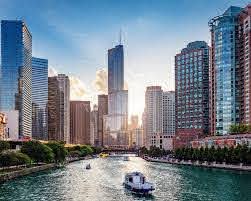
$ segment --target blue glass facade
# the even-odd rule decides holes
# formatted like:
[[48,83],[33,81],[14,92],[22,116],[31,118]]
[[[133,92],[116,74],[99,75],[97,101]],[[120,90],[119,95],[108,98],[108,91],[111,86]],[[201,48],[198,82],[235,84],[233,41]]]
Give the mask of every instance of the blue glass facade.
[[7,20],[3,20],[1,23],[1,59],[0,94],[0,111],[12,111],[14,110],[19,111],[19,138],[27,137],[31,137],[32,125],[32,99],[31,88],[32,66],[31,60],[32,56],[32,37],[28,29],[23,21],[15,20],[11,21]]
[[238,15],[242,9],[238,7],[230,7],[222,16],[218,16],[212,19],[209,23],[211,28],[212,40],[212,71],[211,78],[212,76],[211,84],[212,82],[211,97],[212,102],[211,108],[213,111],[211,112],[212,118],[212,132],[222,135],[229,133],[229,125],[239,123],[239,108],[240,106],[237,100],[238,90],[236,84],[237,71],[238,65],[238,61],[237,57],[236,52],[238,41]]
[[48,140],[48,60],[39,58],[32,57],[32,138],[39,140]]
[[113,91],[123,90],[124,88],[124,58],[123,45],[117,45],[116,47],[108,50],[108,93],[115,92]]

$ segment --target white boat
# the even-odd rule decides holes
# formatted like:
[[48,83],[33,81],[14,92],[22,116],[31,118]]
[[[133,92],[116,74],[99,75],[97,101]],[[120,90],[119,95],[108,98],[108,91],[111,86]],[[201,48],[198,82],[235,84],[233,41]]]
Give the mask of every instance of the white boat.
[[125,161],[129,161],[129,157],[127,156],[126,156],[122,159]]
[[149,182],[146,182],[145,176],[142,173],[138,172],[133,172],[125,175],[125,180],[123,183],[124,186],[133,193],[135,194],[142,195],[150,195],[155,189],[153,184]]

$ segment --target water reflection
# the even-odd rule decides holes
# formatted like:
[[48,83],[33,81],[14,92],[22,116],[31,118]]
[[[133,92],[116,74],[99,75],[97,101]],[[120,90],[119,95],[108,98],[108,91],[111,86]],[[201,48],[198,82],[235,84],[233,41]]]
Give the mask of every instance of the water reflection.
[[[149,200],[171,200],[203,200],[223,200],[234,201],[238,200],[243,201],[249,200],[251,196],[251,173],[241,173],[219,170],[213,170],[191,167],[184,167],[171,165],[167,164],[149,163],[137,157],[130,157],[130,161],[124,161],[122,157],[115,158],[96,159],[85,161],[81,161],[70,164],[64,168],[44,172],[23,177],[0,185],[0,200],[9,201],[31,201],[35,200],[56,201],[116,201]],[[125,173],[134,171],[140,171],[146,176],[148,181],[153,182],[156,188],[152,197],[137,197],[124,189],[122,185]],[[92,168],[89,170],[84,169],[89,162]]]

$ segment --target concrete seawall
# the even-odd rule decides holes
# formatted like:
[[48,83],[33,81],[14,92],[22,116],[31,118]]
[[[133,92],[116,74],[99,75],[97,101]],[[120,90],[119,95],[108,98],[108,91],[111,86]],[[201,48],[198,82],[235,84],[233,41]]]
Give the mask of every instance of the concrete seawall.
[[200,163],[198,161],[194,162],[188,161],[168,160],[164,159],[156,159],[148,157],[149,158],[142,158],[145,159],[147,161],[152,162],[165,163],[177,165],[183,165],[199,167],[210,168],[214,168],[230,170],[244,171],[248,171],[251,172],[251,166],[245,166],[241,164],[240,165],[224,164],[226,163],[219,164],[214,162],[210,163],[206,162]]
[[33,173],[49,169],[56,167],[56,164],[47,164],[43,165],[33,167],[27,168],[26,168],[19,170],[14,171],[6,173],[0,175],[0,183],[13,179],[19,177],[27,175]]

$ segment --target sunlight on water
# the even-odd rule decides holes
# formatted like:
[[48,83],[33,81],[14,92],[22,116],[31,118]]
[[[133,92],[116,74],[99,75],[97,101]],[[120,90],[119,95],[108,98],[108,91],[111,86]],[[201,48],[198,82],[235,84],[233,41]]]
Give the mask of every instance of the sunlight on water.
[[[251,198],[251,174],[228,171],[203,169],[191,167],[174,166],[166,164],[149,163],[137,157],[130,157],[130,161],[124,161],[122,157],[112,157],[114,158],[97,159],[75,162],[70,164],[64,168],[42,172],[17,179],[0,185],[0,200],[9,201],[31,201],[35,200],[44,201],[108,201],[155,200],[200,200],[202,201],[209,200],[245,201]],[[148,181],[153,182],[156,187],[152,197],[148,198],[140,198],[132,196],[129,192],[124,190],[122,184],[125,174],[132,171],[139,171],[146,175]],[[86,171],[85,167],[89,162],[92,168]]]

